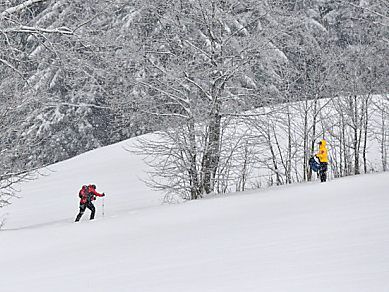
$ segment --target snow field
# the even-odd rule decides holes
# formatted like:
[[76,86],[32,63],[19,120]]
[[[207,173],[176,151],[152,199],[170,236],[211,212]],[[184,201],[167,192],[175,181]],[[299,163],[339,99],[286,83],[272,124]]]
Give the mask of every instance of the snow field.
[[[144,168],[141,157],[131,155],[122,149],[129,141],[96,150],[52,166],[53,173],[27,184],[22,188],[21,197],[12,206],[0,211],[9,213],[5,230],[0,233],[0,292],[101,291],[203,291],[330,292],[389,292],[389,173],[342,178],[323,184],[315,182],[210,198],[177,205],[160,205],[160,195],[148,189],[138,180]],[[78,209],[77,191],[82,183],[96,183],[98,191],[106,192],[104,219],[101,213],[101,200],[96,203],[96,220],[88,222],[88,209],[80,223],[72,223]]]

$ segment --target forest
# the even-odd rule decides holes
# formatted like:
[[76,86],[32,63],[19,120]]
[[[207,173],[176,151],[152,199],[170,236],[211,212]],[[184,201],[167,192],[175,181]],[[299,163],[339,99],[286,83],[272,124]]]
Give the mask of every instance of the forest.
[[389,2],[384,0],[128,0],[109,1],[105,0],[7,0],[0,3],[0,207],[7,205],[15,194],[14,184],[21,180],[33,179],[41,167],[73,157],[86,151],[144,134],[154,132],[160,139],[139,139],[139,147],[131,150],[147,156],[153,171],[149,185],[166,192],[166,200],[171,201],[178,197],[185,200],[198,199],[209,193],[223,193],[311,180],[313,176],[306,162],[315,152],[319,139],[329,140],[331,177],[389,170]]

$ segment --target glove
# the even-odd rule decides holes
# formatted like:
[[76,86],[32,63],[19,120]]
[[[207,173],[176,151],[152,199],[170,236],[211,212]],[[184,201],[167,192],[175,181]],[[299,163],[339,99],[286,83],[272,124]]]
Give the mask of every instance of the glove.
[[103,198],[105,195],[105,193],[102,193]]

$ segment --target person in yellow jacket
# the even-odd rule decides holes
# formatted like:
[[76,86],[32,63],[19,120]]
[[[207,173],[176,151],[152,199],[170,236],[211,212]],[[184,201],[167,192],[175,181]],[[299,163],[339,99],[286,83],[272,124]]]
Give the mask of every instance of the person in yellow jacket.
[[328,162],[329,162],[328,157],[328,151],[326,146],[326,142],[323,138],[318,144],[319,144],[319,150],[316,156],[319,160],[320,161],[320,165],[319,174],[321,182],[325,182],[327,180],[327,176]]

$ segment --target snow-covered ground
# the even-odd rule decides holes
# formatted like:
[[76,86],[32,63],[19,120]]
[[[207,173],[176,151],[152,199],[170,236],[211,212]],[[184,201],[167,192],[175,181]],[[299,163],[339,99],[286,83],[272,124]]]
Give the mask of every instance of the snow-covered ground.
[[[89,291],[98,292],[195,291],[328,292],[389,292],[389,173],[344,178],[321,184],[317,182],[273,188],[265,191],[253,191],[174,205],[161,205],[161,195],[146,188],[141,181],[145,167],[140,157],[124,151],[128,141],[92,151],[52,166],[49,175],[23,185],[20,199],[14,201],[12,206],[0,210],[1,214],[8,213],[6,226],[0,233],[0,292],[32,292]],[[102,198],[96,202],[96,220],[88,221],[88,209],[80,223],[73,223],[78,207],[77,191],[84,183],[96,183],[98,191],[105,192],[105,217],[102,217]]]

